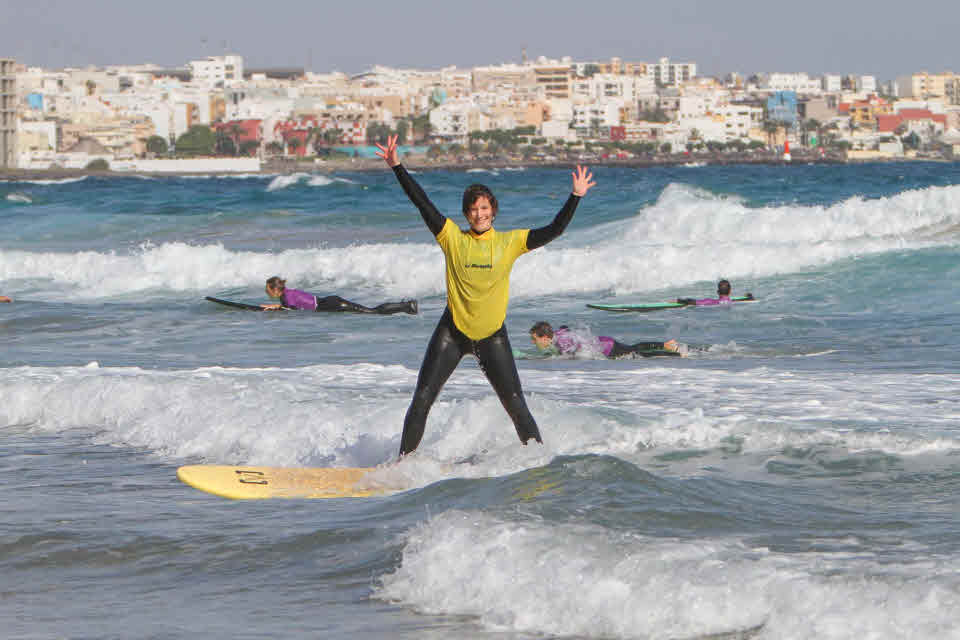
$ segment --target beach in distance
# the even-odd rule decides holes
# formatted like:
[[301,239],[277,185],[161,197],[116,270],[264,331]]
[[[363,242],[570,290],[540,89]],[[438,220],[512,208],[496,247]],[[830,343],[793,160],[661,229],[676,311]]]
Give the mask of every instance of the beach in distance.
[[[166,175],[50,171],[0,173],[0,296],[0,379],[0,637],[17,639],[164,638],[431,640],[527,640],[541,638],[732,640],[939,640],[960,634],[960,162],[850,162],[758,155],[730,164],[704,156],[615,160],[590,156],[534,161],[463,156],[435,164],[413,155],[401,158],[439,211],[463,229],[462,194],[470,183],[484,183],[497,196],[496,232],[547,226],[570,199],[573,166],[587,164],[595,181],[560,237],[518,257],[510,275],[506,330],[526,400],[544,441],[520,445],[515,427],[472,354],[462,359],[432,406],[418,449],[398,462],[403,426],[427,347],[447,304],[444,253],[383,160],[268,165],[261,173]],[[366,498],[231,500],[202,492],[177,479],[183,465],[364,468],[384,494]],[[208,301],[206,296],[255,306],[269,302],[264,283],[276,275],[293,288],[370,305],[417,299],[417,313],[376,314],[246,310]],[[625,344],[674,340],[695,347],[683,357],[608,358],[598,349],[547,357],[531,342],[531,327],[543,321],[566,326],[586,345],[608,336]],[[713,296],[722,277],[756,302],[619,313],[586,306],[660,303]]]

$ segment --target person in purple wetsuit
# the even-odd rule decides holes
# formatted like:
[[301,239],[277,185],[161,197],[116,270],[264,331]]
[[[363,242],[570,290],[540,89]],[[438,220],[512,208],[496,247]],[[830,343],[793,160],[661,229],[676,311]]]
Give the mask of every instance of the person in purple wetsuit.
[[[718,298],[712,298],[697,299],[691,298],[677,298],[677,303],[688,305],[700,306],[719,305],[726,305],[732,303],[731,296],[731,284],[727,279],[722,279],[718,282],[717,289]],[[749,293],[747,297],[751,297]]]
[[279,298],[282,303],[260,305],[265,309],[278,309],[283,308],[309,310],[321,312],[350,312],[380,314],[393,314],[402,312],[415,315],[418,311],[418,304],[416,300],[397,302],[387,302],[374,307],[367,307],[335,295],[320,297],[301,290],[286,288],[286,281],[277,276],[267,279],[265,288],[268,296],[272,298]]
[[541,352],[554,353],[558,355],[575,354],[583,350],[600,353],[609,358],[614,359],[626,356],[640,356],[645,357],[670,355],[675,356],[683,356],[684,346],[673,339],[663,342],[643,342],[627,345],[607,336],[598,336],[588,344],[566,326],[560,326],[555,331],[548,321],[539,321],[530,328],[531,340]]

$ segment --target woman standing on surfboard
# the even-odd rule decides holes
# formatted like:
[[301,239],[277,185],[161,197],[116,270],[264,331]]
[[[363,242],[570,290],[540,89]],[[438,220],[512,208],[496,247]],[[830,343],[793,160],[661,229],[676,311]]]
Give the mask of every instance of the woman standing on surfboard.
[[400,450],[401,457],[415,450],[422,438],[428,413],[440,390],[464,355],[469,353],[475,356],[513,422],[523,445],[532,439],[542,443],[538,427],[526,404],[504,321],[509,299],[509,276],[514,262],[520,255],[544,245],[562,234],[572,218],[579,201],[595,183],[587,167],[578,166],[573,173],[572,193],[551,224],[537,229],[520,229],[498,233],[492,226],[498,210],[497,199],[486,185],[472,184],[463,193],[462,210],[470,228],[466,231],[461,230],[454,221],[439,212],[419,185],[399,162],[396,136],[389,136],[386,146],[378,144],[378,155],[391,167],[405,192],[416,207],[444,253],[446,265],[447,305],[430,340],[419,374],[415,392],[405,418]]

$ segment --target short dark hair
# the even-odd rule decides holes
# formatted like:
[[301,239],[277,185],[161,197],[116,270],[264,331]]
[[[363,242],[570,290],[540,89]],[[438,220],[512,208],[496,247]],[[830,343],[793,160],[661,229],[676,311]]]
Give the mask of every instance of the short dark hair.
[[266,279],[266,286],[272,289],[277,290],[284,290],[286,281],[285,279],[282,279],[278,276],[274,276]]
[[729,281],[725,279],[721,279],[718,283],[717,287],[717,291],[719,295],[729,295],[731,291],[731,285]]
[[494,216],[496,216],[498,209],[498,201],[490,189],[486,186],[482,184],[471,184],[464,192],[462,202],[462,211],[465,215],[480,197],[485,197],[490,203]]
[[530,334],[540,337],[546,337],[553,338],[554,332],[552,327],[548,321],[539,321],[532,326],[530,330]]

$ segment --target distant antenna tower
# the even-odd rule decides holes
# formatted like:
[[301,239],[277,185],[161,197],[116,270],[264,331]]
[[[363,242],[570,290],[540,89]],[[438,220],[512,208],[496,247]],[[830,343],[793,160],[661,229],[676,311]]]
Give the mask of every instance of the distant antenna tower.
[[527,55],[527,51],[526,47],[522,47],[522,65],[526,65],[528,61]]

